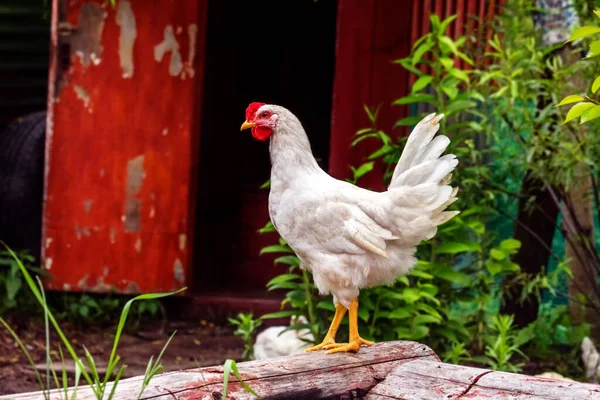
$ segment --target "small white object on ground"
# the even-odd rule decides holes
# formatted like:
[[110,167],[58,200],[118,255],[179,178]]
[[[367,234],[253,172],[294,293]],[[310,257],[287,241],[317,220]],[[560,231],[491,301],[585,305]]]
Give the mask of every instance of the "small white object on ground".
[[[257,335],[254,347],[254,357],[257,361],[276,357],[289,356],[302,353],[304,350],[312,345],[310,342],[314,341],[314,337],[309,329],[291,330],[281,333],[287,326],[277,326],[265,329],[264,331]],[[293,316],[290,321],[290,325],[295,324],[307,324],[308,322],[304,316],[300,316],[296,320]]]
[[582,360],[585,367],[586,376],[591,383],[598,383],[600,380],[600,355],[598,351],[593,343],[590,338],[586,336],[582,341],[581,345],[582,355]]

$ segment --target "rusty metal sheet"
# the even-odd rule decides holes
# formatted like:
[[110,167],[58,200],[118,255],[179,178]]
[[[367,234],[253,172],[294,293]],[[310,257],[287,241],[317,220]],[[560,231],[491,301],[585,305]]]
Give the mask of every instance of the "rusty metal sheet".
[[203,64],[206,0],[188,0],[149,2],[118,0],[115,8],[105,1],[53,0],[51,56],[43,229],[43,265],[53,276],[47,283],[49,289],[105,292],[111,290],[130,293],[171,290],[189,284],[193,219],[195,178],[194,161],[198,156],[198,133]]

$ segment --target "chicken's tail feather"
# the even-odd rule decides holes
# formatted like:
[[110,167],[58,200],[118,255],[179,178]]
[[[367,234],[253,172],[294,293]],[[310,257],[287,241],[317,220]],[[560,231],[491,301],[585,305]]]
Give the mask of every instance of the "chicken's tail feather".
[[396,204],[401,204],[405,207],[420,209],[428,218],[430,228],[422,227],[428,231],[445,222],[457,215],[459,211],[445,211],[450,205],[456,201],[458,189],[450,186],[453,171],[458,164],[456,156],[452,154],[442,155],[451,141],[447,136],[441,135],[434,137],[439,129],[439,121],[443,118],[443,114],[430,114],[420,121],[411,133],[393,174],[389,187],[389,191]]

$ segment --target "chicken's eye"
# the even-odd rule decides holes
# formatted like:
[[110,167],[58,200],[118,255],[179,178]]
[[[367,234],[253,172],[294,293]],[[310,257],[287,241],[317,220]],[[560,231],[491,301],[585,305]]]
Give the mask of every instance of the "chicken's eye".
[[265,111],[266,112],[261,113],[260,116],[262,118],[267,118],[269,115],[269,113]]

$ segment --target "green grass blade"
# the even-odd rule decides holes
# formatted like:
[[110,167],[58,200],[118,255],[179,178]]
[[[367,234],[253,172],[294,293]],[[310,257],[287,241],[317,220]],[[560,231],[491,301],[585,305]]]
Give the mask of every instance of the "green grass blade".
[[231,362],[231,367],[236,377],[246,391],[254,395],[255,397],[260,398],[260,396],[244,382],[237,368],[235,361]]
[[232,371],[244,389],[249,393],[253,395],[258,398],[260,398],[260,396],[244,382],[237,368],[235,360],[227,359],[224,365],[223,389],[222,396],[224,399],[227,398],[228,383]]
[[[76,363],[80,363],[80,367],[82,374],[89,385],[93,387],[93,382],[76,353],[66,336],[58,324],[55,318],[44,301],[42,296],[33,279],[23,264],[12,249],[9,248],[4,242],[0,240],[0,244],[4,246],[9,254],[13,257],[22,273],[24,278],[30,289],[42,307],[46,310],[48,310],[48,317],[64,345],[72,358]],[[96,396],[98,395],[95,391]]]
[[75,364],[75,375],[74,390],[72,395],[71,400],[75,400],[76,399],[77,391],[81,375],[81,367],[80,369],[81,360],[79,360],[80,362]]
[[126,369],[127,366],[126,365],[122,365],[117,374],[113,383],[113,385],[111,389],[111,391],[108,397],[108,400],[112,400],[113,397],[118,383],[121,377]]
[[228,384],[232,368],[232,364],[236,361],[229,359],[227,360],[226,360],[224,364],[224,368],[223,385],[222,398],[225,399],[227,398]]
[[[50,367],[51,363],[50,346],[50,333],[48,315],[48,308],[44,306],[44,317],[45,329],[46,351],[46,379],[47,389],[50,390]],[[38,276],[35,277],[39,286],[42,297],[43,303],[47,305],[45,294],[42,283]],[[58,388],[58,383],[54,369],[53,367],[52,370],[57,388]]]
[[[60,393],[60,385],[56,371],[53,364],[51,364],[50,367],[51,373],[52,371],[52,376],[54,380],[55,385],[57,389],[58,393]],[[50,389],[49,387],[49,391],[50,393]]]
[[[176,291],[165,293],[152,293],[142,294],[135,297],[131,299],[127,302],[123,308],[115,335],[111,352],[109,360],[109,364],[111,364],[115,357],[118,344],[128,315],[132,304],[136,301],[141,300],[147,300],[156,299],[173,295],[181,292],[187,289],[187,286]],[[107,374],[104,381],[105,385],[108,380],[109,375]]]
[[19,347],[26,357],[35,374],[37,380],[43,393],[45,399],[49,400],[49,396],[44,389],[44,385],[43,380],[39,371],[36,367],[34,362],[29,352],[14,330],[10,326],[1,316],[0,318],[0,323],[9,333],[13,338]]
[[85,346],[83,346],[86,358],[91,375],[93,379],[93,384],[90,385],[96,396],[98,400],[102,400],[104,395],[103,387],[100,381],[99,375],[93,358],[91,354]]
[[156,360],[155,365],[158,365],[166,349],[169,345],[171,341],[175,335],[177,331],[175,330],[171,335],[163,347]]
[[161,372],[163,368],[160,364],[160,361],[166,349],[175,335],[177,331],[174,331],[169,338],[163,347],[159,355],[154,363],[152,363],[152,357],[151,357],[146,370],[143,381],[141,390],[137,398],[139,400],[148,384],[149,384],[151,379],[157,374]]
[[67,375],[66,368],[63,351],[62,350],[62,345],[61,347],[59,343],[59,353],[61,361],[62,369],[62,386],[64,391],[65,399],[66,400],[68,400],[68,379]]

